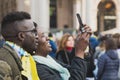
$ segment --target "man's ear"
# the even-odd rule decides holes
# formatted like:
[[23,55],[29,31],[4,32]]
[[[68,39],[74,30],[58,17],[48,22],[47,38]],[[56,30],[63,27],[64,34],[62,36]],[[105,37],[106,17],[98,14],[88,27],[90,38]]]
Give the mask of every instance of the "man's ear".
[[19,40],[22,41],[24,40],[25,36],[26,35],[22,32],[19,32],[18,35]]

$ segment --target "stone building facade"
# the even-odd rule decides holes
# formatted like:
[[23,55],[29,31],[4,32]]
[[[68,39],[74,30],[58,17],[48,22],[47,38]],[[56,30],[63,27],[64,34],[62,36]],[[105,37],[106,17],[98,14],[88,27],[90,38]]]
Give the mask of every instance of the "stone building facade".
[[60,29],[69,28],[78,29],[79,25],[76,17],[76,13],[80,13],[82,19],[84,24],[85,23],[92,27],[93,32],[94,31],[100,31],[98,32],[105,31],[115,28],[120,28],[120,0],[0,0],[0,22],[1,20],[1,19],[6,13],[17,10],[20,11],[24,11],[28,12],[32,15],[32,19],[38,23],[39,27],[43,29],[44,32],[49,32],[51,28]]

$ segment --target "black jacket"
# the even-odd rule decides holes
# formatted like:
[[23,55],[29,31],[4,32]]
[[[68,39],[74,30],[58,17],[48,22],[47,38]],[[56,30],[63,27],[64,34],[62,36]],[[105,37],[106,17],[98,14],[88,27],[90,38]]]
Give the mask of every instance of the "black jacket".
[[[62,66],[66,67],[69,71],[71,76],[70,76],[69,80],[85,80],[86,76],[87,69],[86,62],[85,60],[77,57],[74,57],[71,63],[71,66],[65,65],[62,64]],[[54,70],[47,66],[36,62],[38,74],[40,78],[40,80],[61,80],[62,79],[58,72],[59,71]]]
[[69,64],[70,65],[72,60],[75,55],[75,51],[74,48],[73,48],[72,52],[64,51],[66,50],[61,50],[56,53],[56,59],[64,63],[65,64]]

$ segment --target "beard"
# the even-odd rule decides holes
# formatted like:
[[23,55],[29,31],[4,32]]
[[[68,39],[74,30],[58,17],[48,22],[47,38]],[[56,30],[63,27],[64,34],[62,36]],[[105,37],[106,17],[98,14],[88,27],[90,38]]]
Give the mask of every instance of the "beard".
[[32,55],[34,55],[36,51],[37,47],[37,46],[34,45],[36,44],[32,44],[32,46],[30,42],[29,44],[27,43],[23,43],[22,48],[26,51]]

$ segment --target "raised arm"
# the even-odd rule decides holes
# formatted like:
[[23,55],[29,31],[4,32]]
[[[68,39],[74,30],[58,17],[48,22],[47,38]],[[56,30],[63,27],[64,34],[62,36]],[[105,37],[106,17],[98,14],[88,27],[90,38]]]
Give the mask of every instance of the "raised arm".
[[87,47],[89,43],[89,38],[91,34],[91,30],[89,26],[85,26],[84,28],[85,32],[83,33],[79,33],[76,39],[75,44],[75,56],[73,60],[72,60],[70,72],[71,76],[69,80],[85,80],[87,71],[87,67],[86,62],[84,59],[84,52]]

